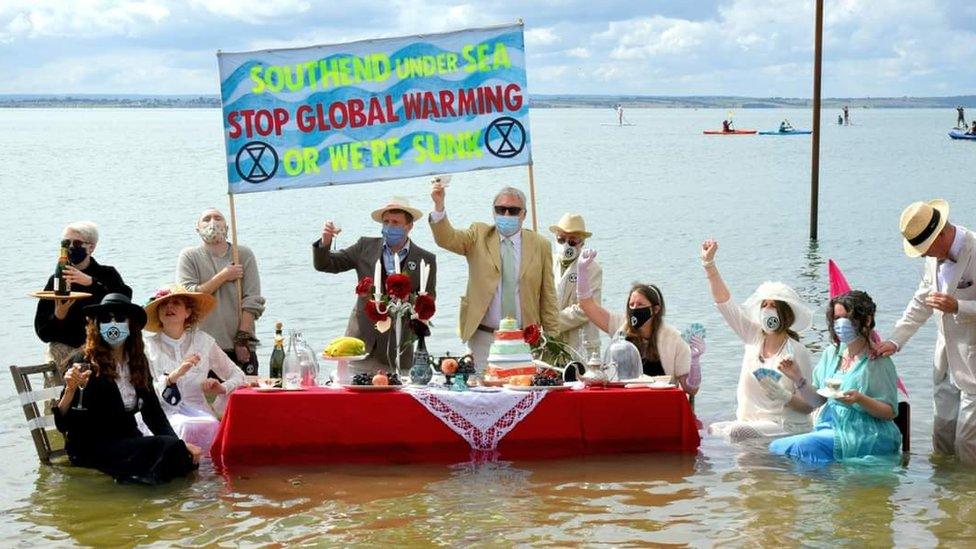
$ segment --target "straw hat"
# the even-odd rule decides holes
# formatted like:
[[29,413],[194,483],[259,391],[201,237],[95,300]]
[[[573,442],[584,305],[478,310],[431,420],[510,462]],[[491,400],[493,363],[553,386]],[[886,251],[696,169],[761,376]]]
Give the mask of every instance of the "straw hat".
[[935,199],[928,202],[916,202],[911,204],[902,212],[900,220],[900,231],[904,238],[903,244],[905,253],[910,257],[918,257],[926,253],[948,221],[949,205],[944,199]]
[[583,238],[589,238],[592,234],[586,230],[584,219],[579,213],[566,213],[561,218],[557,224],[549,227],[549,230],[556,235],[560,232],[578,234],[582,235]]
[[132,324],[132,331],[140,330],[146,324],[146,312],[140,307],[132,303],[128,296],[120,293],[110,293],[105,296],[99,304],[89,305],[82,310],[87,318],[97,318],[103,312],[117,312],[124,313],[127,318],[131,320]]
[[144,329],[151,332],[158,332],[163,329],[157,313],[158,308],[168,300],[176,296],[180,296],[191,301],[194,309],[198,316],[198,322],[204,318],[215,308],[217,301],[212,295],[199,292],[191,292],[181,285],[171,285],[158,289],[144,307],[147,320]]
[[781,282],[774,282],[768,281],[761,284],[751,296],[743,303],[743,307],[756,323],[761,325],[761,303],[766,300],[773,300],[785,302],[791,309],[795,318],[793,324],[789,327],[796,332],[802,332],[812,326],[812,310],[792,288]]
[[382,217],[385,212],[392,210],[401,210],[409,213],[412,217],[414,221],[423,218],[423,212],[416,208],[411,207],[407,198],[396,196],[391,198],[387,204],[380,208],[372,212],[371,216],[374,221],[382,223]]

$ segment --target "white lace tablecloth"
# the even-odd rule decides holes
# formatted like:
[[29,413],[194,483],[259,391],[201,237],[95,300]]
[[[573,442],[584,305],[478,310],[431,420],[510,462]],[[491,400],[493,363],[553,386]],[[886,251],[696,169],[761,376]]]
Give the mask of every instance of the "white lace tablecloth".
[[473,450],[482,451],[493,451],[504,436],[509,432],[523,419],[530,414],[535,407],[546,395],[546,391],[534,391],[526,392],[504,391],[490,393],[468,392],[454,392],[449,390],[427,389],[413,389],[406,391],[436,417],[440,419],[469,443]]

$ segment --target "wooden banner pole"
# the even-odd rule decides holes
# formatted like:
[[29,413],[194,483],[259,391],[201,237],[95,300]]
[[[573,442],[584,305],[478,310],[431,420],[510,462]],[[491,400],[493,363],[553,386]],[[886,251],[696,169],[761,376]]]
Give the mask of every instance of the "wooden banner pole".
[[529,185],[532,220],[532,225],[533,231],[537,231],[536,201],[535,185],[534,180],[533,164],[530,162],[528,165]]
[[[239,258],[237,232],[236,213],[234,198],[234,193],[228,193],[230,214],[230,223],[232,243],[232,263],[239,266]],[[242,311],[243,301],[243,292],[242,279],[238,278],[236,282],[238,298],[239,310]]]
[[823,4],[823,0],[816,0],[815,11],[815,38],[813,97],[813,113],[811,168],[811,195],[809,229],[809,236],[812,241],[818,239],[819,173],[821,117],[821,86],[822,64]]

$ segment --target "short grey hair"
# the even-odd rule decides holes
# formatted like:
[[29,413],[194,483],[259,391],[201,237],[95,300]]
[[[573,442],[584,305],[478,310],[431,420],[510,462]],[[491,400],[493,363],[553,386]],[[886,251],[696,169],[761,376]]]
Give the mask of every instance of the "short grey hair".
[[96,223],[85,221],[71,223],[65,227],[62,233],[62,237],[66,237],[69,232],[74,232],[79,234],[87,242],[95,245],[98,241],[98,229]]
[[495,196],[493,200],[493,205],[496,204],[499,198],[505,195],[515,196],[521,203],[522,208],[525,209],[527,204],[526,196],[522,191],[516,188],[510,186],[506,186],[499,191]]

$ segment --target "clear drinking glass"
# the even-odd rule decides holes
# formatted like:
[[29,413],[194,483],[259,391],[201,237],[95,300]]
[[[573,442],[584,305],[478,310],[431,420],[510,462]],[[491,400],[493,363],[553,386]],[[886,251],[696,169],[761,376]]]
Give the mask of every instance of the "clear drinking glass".
[[[77,403],[71,409],[82,411],[87,410],[83,403],[84,385],[79,385],[78,389],[79,391],[79,397]],[[79,369],[79,373],[90,371],[91,365],[87,361],[82,363],[76,363]]]

